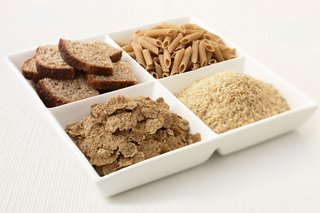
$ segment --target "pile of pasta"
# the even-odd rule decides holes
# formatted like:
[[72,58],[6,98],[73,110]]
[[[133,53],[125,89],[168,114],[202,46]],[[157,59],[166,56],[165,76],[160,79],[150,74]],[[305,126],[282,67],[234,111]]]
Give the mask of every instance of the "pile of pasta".
[[193,70],[212,64],[226,60],[232,59],[236,57],[236,49],[227,47],[220,37],[212,33],[207,31],[195,24],[188,23],[181,25],[176,25],[167,23],[163,23],[150,29],[140,29],[134,32],[129,41],[117,41],[118,45],[132,57],[142,66],[156,78],[162,78]]

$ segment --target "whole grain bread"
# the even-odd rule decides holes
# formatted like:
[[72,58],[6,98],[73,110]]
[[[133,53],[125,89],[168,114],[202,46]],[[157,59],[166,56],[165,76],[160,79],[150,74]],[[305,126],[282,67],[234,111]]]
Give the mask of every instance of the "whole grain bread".
[[65,61],[67,63],[71,66],[77,69],[82,70],[88,73],[100,75],[112,75],[113,71],[113,62],[120,60],[122,54],[121,50],[118,50],[105,43],[101,41],[73,41],[64,39],[60,39],[59,44],[59,48],[61,56]]
[[22,73],[25,77],[26,79],[33,80],[34,82],[38,81],[39,78],[38,73],[36,66],[36,61],[35,57],[33,57],[25,61],[22,67]]
[[111,76],[106,76],[90,74],[87,74],[87,84],[94,88],[105,91],[110,91],[114,90],[119,89],[133,85],[137,83],[137,81],[134,75],[131,67],[129,63],[127,62],[116,62],[118,63],[114,63],[114,68],[113,75]]
[[44,45],[46,46],[41,46],[37,48],[35,56],[36,62],[36,66],[39,76],[39,78],[43,78],[64,79],[66,80],[75,78],[74,77],[74,68],[67,64],[61,57],[58,47],[54,45]]
[[100,94],[96,90],[87,85],[84,78],[80,76],[72,80],[61,80],[46,78],[40,80],[36,85],[36,89],[39,96],[43,102],[47,107],[53,107],[68,103],[82,99],[94,96]]

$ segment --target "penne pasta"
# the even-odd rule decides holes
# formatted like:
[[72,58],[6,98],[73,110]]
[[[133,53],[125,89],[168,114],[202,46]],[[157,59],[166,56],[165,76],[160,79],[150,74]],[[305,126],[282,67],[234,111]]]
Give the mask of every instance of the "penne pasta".
[[192,29],[188,29],[187,31],[186,29],[185,35],[187,35],[195,33],[202,33],[202,36],[204,32],[205,34],[205,30],[195,29],[196,30]]
[[168,47],[169,54],[170,53],[172,53],[180,43],[180,39],[183,37],[182,33],[179,33],[173,40]]
[[173,38],[172,36],[166,36],[163,41],[162,43],[162,47],[163,49],[167,48],[170,44]]
[[160,62],[158,56],[156,56],[152,58],[153,62],[157,62],[159,65]]
[[223,53],[222,51],[222,54],[225,60],[226,59],[227,60],[232,59],[236,57],[235,55],[229,52],[224,51]]
[[192,41],[196,40],[202,36],[202,33],[198,32],[197,32],[190,34],[184,37],[180,40],[180,43],[185,44],[186,44]]
[[147,66],[152,66],[153,65],[153,61],[151,57],[150,51],[148,49],[144,49],[143,51],[142,49],[143,56]]
[[200,66],[203,67],[207,65],[206,52],[205,46],[205,42],[203,39],[199,44],[199,54]]
[[131,57],[135,59],[136,59],[135,53],[133,52],[128,52],[127,54]]
[[192,47],[191,62],[193,63],[197,63],[198,61],[198,50],[199,50],[198,48],[199,44],[199,40],[195,41],[192,42]]
[[209,51],[206,52],[206,58],[208,63],[209,63],[209,59],[210,61],[213,55],[213,52]]
[[203,34],[203,38],[206,39],[214,41],[218,41],[216,40],[220,39],[220,37],[212,33],[208,32],[207,32]]
[[217,63],[217,60],[212,58],[212,60],[211,58],[208,62],[209,65]]
[[122,49],[127,52],[133,52],[133,48],[132,48],[131,44],[128,44],[124,46],[123,45]]
[[192,51],[192,49],[190,45],[184,52],[184,54],[179,66],[179,73],[183,73],[186,69],[190,60],[191,55]]
[[159,49],[155,46],[149,42],[144,39],[140,37],[138,39],[138,43],[143,47],[147,49],[151,52],[157,55],[158,55],[159,51]]
[[205,43],[205,47],[206,51],[213,52],[215,51],[214,46],[210,43]]
[[177,31],[176,29],[150,29],[152,30],[147,30],[144,34],[145,36],[154,37],[160,36],[173,35],[178,32]]
[[158,39],[153,38],[145,36],[142,37],[142,38],[147,41],[154,45],[154,46],[161,47],[162,47],[162,41]]
[[136,30],[133,34],[138,36],[142,36],[145,32],[147,30],[143,29],[140,29]]
[[162,76],[162,72],[163,74],[161,66],[157,63],[155,63],[155,72],[157,75],[159,79],[159,76]]
[[170,75],[173,75],[179,73],[179,67],[185,51],[185,49],[179,49],[181,50],[177,51],[175,56],[172,68]]
[[162,75],[162,78],[169,77],[169,74],[164,72]]
[[184,44],[180,43],[175,49],[175,51],[177,51],[181,49],[186,47],[186,44]]
[[142,53],[142,49],[140,45],[136,43],[132,42],[131,44],[133,48],[134,52],[134,53],[136,57],[137,62],[144,67],[146,67],[146,62],[145,64],[144,58]]
[[159,79],[159,77],[156,72],[152,72],[150,73],[155,79]]
[[164,49],[164,63],[167,68],[170,68],[171,64],[171,56],[168,50],[166,49]]
[[197,25],[192,23],[180,24],[162,23],[147,29],[138,29],[131,34],[129,41],[118,41],[117,43],[129,56],[133,58],[151,74],[154,78],[162,78],[196,69],[225,60],[229,60],[236,57],[236,50],[233,48],[229,48],[218,35],[209,32]]
[[164,56],[161,54],[159,54],[158,58],[159,56],[159,59],[161,68],[163,71],[164,72],[169,72],[169,68],[165,65],[164,60]]
[[121,47],[122,47],[129,44],[131,42],[127,41],[116,41],[117,44]]
[[223,61],[224,61],[224,58],[222,54],[218,45],[215,45],[214,48],[215,49],[214,53],[215,57],[218,62]]
[[200,68],[200,64],[198,63],[192,63],[191,68],[191,70],[194,70]]

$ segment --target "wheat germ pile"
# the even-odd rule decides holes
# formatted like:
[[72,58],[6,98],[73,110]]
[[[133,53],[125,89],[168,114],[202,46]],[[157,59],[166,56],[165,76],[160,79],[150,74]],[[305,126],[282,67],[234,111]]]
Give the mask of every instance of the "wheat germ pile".
[[185,104],[208,125],[211,129],[217,133],[222,133],[262,119],[285,111],[289,109],[287,102],[277,90],[272,85],[256,79],[243,73],[232,71],[226,71],[195,82],[189,87],[177,94],[177,97]]

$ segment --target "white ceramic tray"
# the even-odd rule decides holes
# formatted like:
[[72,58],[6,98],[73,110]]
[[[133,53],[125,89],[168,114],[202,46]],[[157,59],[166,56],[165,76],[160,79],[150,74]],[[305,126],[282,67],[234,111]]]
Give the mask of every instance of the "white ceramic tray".
[[[24,61],[33,55],[35,48],[6,56],[7,61],[25,89],[29,91],[35,105],[42,111],[61,138],[61,143],[68,147],[72,154],[83,166],[88,174],[96,184],[104,196],[110,196],[163,177],[195,166],[204,162],[216,151],[223,155],[228,154],[261,142],[289,131],[304,123],[315,110],[317,106],[312,100],[285,81],[281,79],[260,63],[256,61],[234,44],[229,41],[220,33],[192,17],[185,17],[162,21],[179,24],[184,23],[195,23],[208,30],[221,36],[228,45],[237,49],[237,58],[208,66],[193,72],[189,72],[159,80],[155,79],[127,54],[123,52],[122,60],[127,61],[131,64],[139,84],[134,86],[52,108],[46,108],[38,96],[30,82],[23,77],[20,70]],[[138,163],[105,176],[100,177],[83,154],[64,131],[66,125],[80,120],[89,113],[91,104],[104,102],[110,98],[119,94],[130,96],[148,96],[152,98],[163,97],[170,106],[171,110],[189,121],[192,134],[198,132],[202,135],[202,140],[198,143],[187,146]],[[289,111],[256,122],[221,134],[216,134],[211,130],[194,114],[176,98],[173,94],[190,85],[193,81],[226,70],[234,70],[244,72],[254,77],[273,84],[287,100],[290,107]],[[129,38],[133,31],[142,28],[148,28],[159,23],[137,27],[127,30],[83,39],[88,40],[96,39],[103,40],[112,45],[118,47],[114,41]]]

